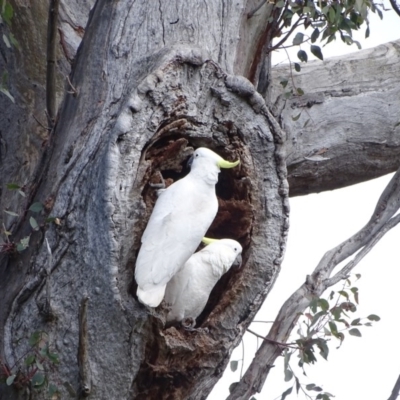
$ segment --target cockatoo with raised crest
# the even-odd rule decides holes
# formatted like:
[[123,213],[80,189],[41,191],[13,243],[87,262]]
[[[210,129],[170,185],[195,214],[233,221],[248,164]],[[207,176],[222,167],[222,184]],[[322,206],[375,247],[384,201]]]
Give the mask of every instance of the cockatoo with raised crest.
[[162,192],[161,190],[141,240],[142,244],[136,261],[135,278],[138,285],[137,294],[140,301],[147,306],[156,307],[160,304],[164,296],[166,285],[171,279],[184,265],[197,248],[216,215],[218,207],[218,203],[215,190],[220,168],[233,168],[239,164],[239,160],[235,162],[228,162],[208,148],[197,148],[191,158],[192,162],[189,174],[174,183]]
[[204,238],[203,242],[209,245],[192,255],[178,273],[174,275],[167,285],[165,296],[165,301],[170,308],[167,317],[167,322],[180,321],[186,327],[194,327],[196,319],[202,312],[207,302],[213,288],[222,275],[227,272],[235,261],[241,260],[242,247],[237,241],[229,239],[223,239],[219,240]]

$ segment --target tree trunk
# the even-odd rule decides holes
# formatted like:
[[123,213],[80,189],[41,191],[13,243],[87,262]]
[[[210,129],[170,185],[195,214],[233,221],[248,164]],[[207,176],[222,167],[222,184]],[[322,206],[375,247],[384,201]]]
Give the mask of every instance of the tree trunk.
[[[252,19],[246,15],[259,4],[255,1],[233,3],[221,1],[188,3],[179,1],[134,3],[99,0],[92,10],[78,54],[73,58],[91,3],[61,3],[58,94],[63,93],[62,82],[72,60],[73,66],[55,128],[51,135],[33,117],[45,124],[44,105],[45,49],[47,2],[36,2],[28,7],[15,2],[16,15],[11,30],[32,25],[32,37],[18,37],[22,51],[5,50],[10,89],[16,100],[15,106],[3,95],[0,106],[8,110],[8,117],[1,120],[0,196],[3,209],[15,212],[20,216],[4,215],[4,225],[14,243],[29,236],[29,247],[20,253],[2,254],[0,261],[0,289],[3,299],[0,315],[0,359],[14,374],[30,353],[28,338],[33,332],[42,331],[48,334],[51,351],[60,355],[60,363],[46,371],[47,380],[57,384],[63,399],[72,394],[100,399],[205,399],[222,373],[231,354],[274,283],[283,256],[288,225],[285,137],[262,97],[250,82],[238,75],[246,75],[261,92],[268,90],[269,62],[265,57],[272,27],[264,22],[273,11],[270,5],[263,6]],[[241,159],[240,169],[221,172],[217,189],[219,212],[207,235],[214,237],[229,237],[240,241],[244,248],[243,267],[238,271],[232,271],[219,282],[198,322],[206,330],[190,333],[173,326],[167,329],[136,300],[133,273],[141,236],[157,196],[148,183],[157,181],[160,172],[169,183],[186,174],[184,164],[193,147],[207,146],[228,159]],[[2,398],[20,398],[33,387],[0,384]],[[333,174],[325,176],[313,190],[343,185]],[[26,195],[6,189],[6,183],[19,183]],[[39,214],[27,209],[33,202],[41,202],[45,207]],[[306,144],[297,146],[293,151],[308,155]],[[34,398],[46,398],[46,392],[35,391]],[[45,222],[49,216],[58,218],[61,223]],[[365,176],[360,169],[352,182]],[[379,167],[385,171],[391,168],[383,162]],[[37,231],[31,217],[40,224]],[[286,121],[291,119],[279,108]]]

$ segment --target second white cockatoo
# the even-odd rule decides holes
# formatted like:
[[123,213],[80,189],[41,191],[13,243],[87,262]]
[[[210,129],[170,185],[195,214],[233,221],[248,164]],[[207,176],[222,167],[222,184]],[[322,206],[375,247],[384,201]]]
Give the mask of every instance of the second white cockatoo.
[[233,168],[239,164],[239,160],[235,162],[228,162],[208,148],[198,148],[193,153],[190,173],[161,192],[157,200],[141,240],[142,244],[136,261],[135,278],[138,285],[137,294],[140,301],[147,306],[156,307],[160,304],[164,296],[166,285],[171,279],[183,266],[196,249],[215,217],[218,209],[218,203],[215,190],[220,168]]
[[237,241],[230,239],[223,239],[219,240],[204,238],[203,242],[209,245],[192,255],[181,270],[171,279],[167,285],[165,296],[165,301],[170,308],[167,317],[167,322],[182,322],[185,327],[193,327],[196,319],[201,313],[206,305],[211,292],[213,288],[222,275],[228,271],[234,262],[241,258],[242,247]]

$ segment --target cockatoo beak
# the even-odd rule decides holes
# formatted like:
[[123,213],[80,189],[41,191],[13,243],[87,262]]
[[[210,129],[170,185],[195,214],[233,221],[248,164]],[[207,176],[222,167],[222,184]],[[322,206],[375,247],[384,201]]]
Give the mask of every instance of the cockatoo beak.
[[239,268],[241,267],[242,263],[242,256],[239,254],[236,258],[232,265],[232,267]]
[[202,242],[206,245],[208,245],[214,242],[220,241],[218,239],[214,239],[205,237],[203,237]]
[[194,158],[194,157],[195,156],[191,155],[186,164],[186,167],[191,168]]
[[222,159],[218,161],[217,165],[221,168],[233,168],[237,166],[240,162],[240,160],[238,160],[234,162],[230,162],[225,160],[221,158]]

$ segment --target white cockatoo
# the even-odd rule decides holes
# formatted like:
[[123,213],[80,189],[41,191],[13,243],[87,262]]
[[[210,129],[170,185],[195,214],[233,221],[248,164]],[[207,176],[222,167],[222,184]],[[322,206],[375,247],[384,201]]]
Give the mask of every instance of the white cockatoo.
[[218,203],[215,190],[220,168],[233,168],[239,164],[239,160],[235,162],[228,162],[208,148],[197,148],[191,158],[191,169],[188,175],[174,183],[166,189],[161,191],[141,240],[142,244],[136,261],[135,278],[138,285],[137,294],[140,301],[147,306],[156,307],[160,304],[164,296],[166,285],[170,280],[183,266],[196,249],[215,217],[218,207]]
[[[165,301],[170,308],[167,317],[167,322],[181,321],[184,326],[195,326],[195,320],[201,313],[206,305],[210,294],[213,288],[222,275],[227,272],[235,261],[241,259],[242,246],[237,241],[230,239],[223,239],[219,240],[204,238],[203,242],[209,245],[192,255],[178,273],[174,275],[167,285],[165,296]],[[190,320],[190,324],[187,324],[187,320]]]

